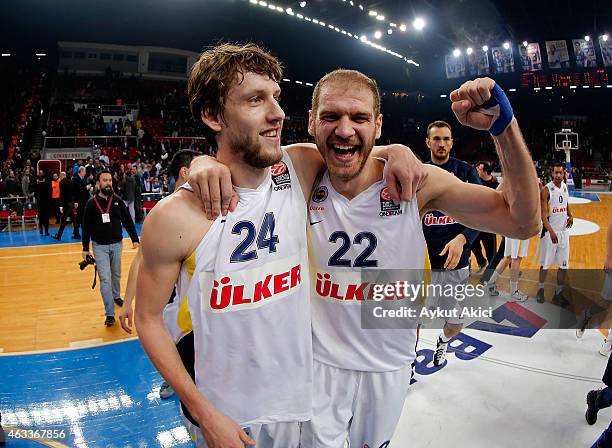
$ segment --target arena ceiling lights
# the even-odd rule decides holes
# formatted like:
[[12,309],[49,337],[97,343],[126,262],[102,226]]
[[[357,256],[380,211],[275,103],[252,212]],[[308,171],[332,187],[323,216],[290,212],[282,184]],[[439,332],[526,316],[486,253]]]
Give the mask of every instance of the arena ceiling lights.
[[[426,24],[424,20],[420,17],[416,17],[412,23],[414,29],[418,31],[422,31]],[[367,14],[372,17],[379,21],[385,21],[386,17],[378,11],[374,10],[370,10]],[[393,29],[398,28],[397,23],[391,21],[387,21],[388,29],[386,34],[393,34]],[[348,4],[353,7],[357,7],[363,11],[364,11],[364,7],[362,5],[350,0],[342,0],[343,3]],[[403,23],[400,23],[399,28],[400,32],[404,32],[407,30],[407,26]]]
[[386,53],[403,60],[407,63],[419,67],[418,63],[406,57],[383,46],[370,41],[366,35],[359,36],[358,34],[349,32],[339,27],[316,18],[309,17],[300,13],[295,12],[292,8],[286,8],[261,0],[247,0],[251,5],[256,6],[287,15],[295,19],[308,22],[330,30],[343,35],[349,38],[353,38],[360,41],[369,46],[378,50]]

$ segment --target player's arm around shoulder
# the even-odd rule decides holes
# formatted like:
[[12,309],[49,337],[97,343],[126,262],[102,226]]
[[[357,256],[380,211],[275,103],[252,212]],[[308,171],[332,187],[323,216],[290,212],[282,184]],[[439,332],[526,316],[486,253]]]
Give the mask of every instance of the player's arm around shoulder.
[[[387,180],[392,198],[396,202],[411,200],[415,193],[424,181],[426,174],[422,163],[409,147],[401,144],[393,144],[384,146],[375,146],[372,151],[371,156],[388,160]],[[300,143],[287,146],[286,150],[291,159],[297,174],[306,199],[308,201],[315,180],[326,168],[325,162],[315,144],[307,143]]]
[[307,202],[309,200],[314,183],[318,175],[324,171],[326,167],[325,162],[315,144],[309,143],[299,143],[289,145],[284,147],[291,160],[298,177],[302,191]]

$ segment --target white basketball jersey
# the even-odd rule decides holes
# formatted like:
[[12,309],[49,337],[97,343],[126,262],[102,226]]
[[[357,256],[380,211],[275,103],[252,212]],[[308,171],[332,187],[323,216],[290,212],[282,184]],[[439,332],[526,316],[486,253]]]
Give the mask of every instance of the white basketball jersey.
[[[196,385],[203,395],[220,411],[242,426],[280,422],[310,420],[312,410],[312,348],[306,230],[306,203],[289,156],[284,150],[282,161],[270,168],[270,175],[256,190],[236,188],[241,198],[235,211],[217,219],[196,249],[193,258],[193,276],[186,294],[194,335]],[[190,269],[190,256],[182,266],[187,273]],[[183,291],[179,288],[178,294],[182,297]]]
[[552,181],[546,184],[546,187],[549,191],[548,216],[549,223],[555,232],[558,232],[566,230],[566,225],[568,216],[567,213],[567,207],[569,195],[567,186],[563,181],[559,189]]
[[414,325],[409,329],[363,329],[361,310],[364,300],[373,305],[373,283],[366,282],[363,278],[384,275],[393,278],[392,270],[409,269],[411,274],[420,282],[426,254],[426,247],[416,199],[396,205],[392,202],[384,180],[375,183],[350,201],[335,191],[326,172],[314,190],[309,207],[309,242],[311,250],[311,275],[313,326],[313,354],[317,361],[343,369],[379,372],[398,370],[415,360],[416,330]]

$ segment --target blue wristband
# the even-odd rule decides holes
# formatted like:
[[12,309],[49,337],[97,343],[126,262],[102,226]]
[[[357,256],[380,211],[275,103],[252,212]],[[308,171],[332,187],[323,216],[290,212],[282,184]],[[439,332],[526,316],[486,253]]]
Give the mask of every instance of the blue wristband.
[[503,89],[496,83],[492,91],[492,97],[479,108],[484,112],[494,116],[495,118],[492,125],[489,130],[491,135],[496,136],[502,133],[509,125],[513,117],[513,109]]

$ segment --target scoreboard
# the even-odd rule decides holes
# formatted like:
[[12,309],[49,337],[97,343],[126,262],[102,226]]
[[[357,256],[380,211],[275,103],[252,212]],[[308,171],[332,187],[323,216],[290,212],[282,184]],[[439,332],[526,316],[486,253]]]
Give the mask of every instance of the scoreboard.
[[584,71],[543,72],[539,71],[522,73],[520,81],[521,88],[543,88],[547,87],[566,88],[573,86],[579,87],[583,86],[596,87],[594,86],[605,87],[609,84],[608,74],[602,69],[595,69],[597,70]]

